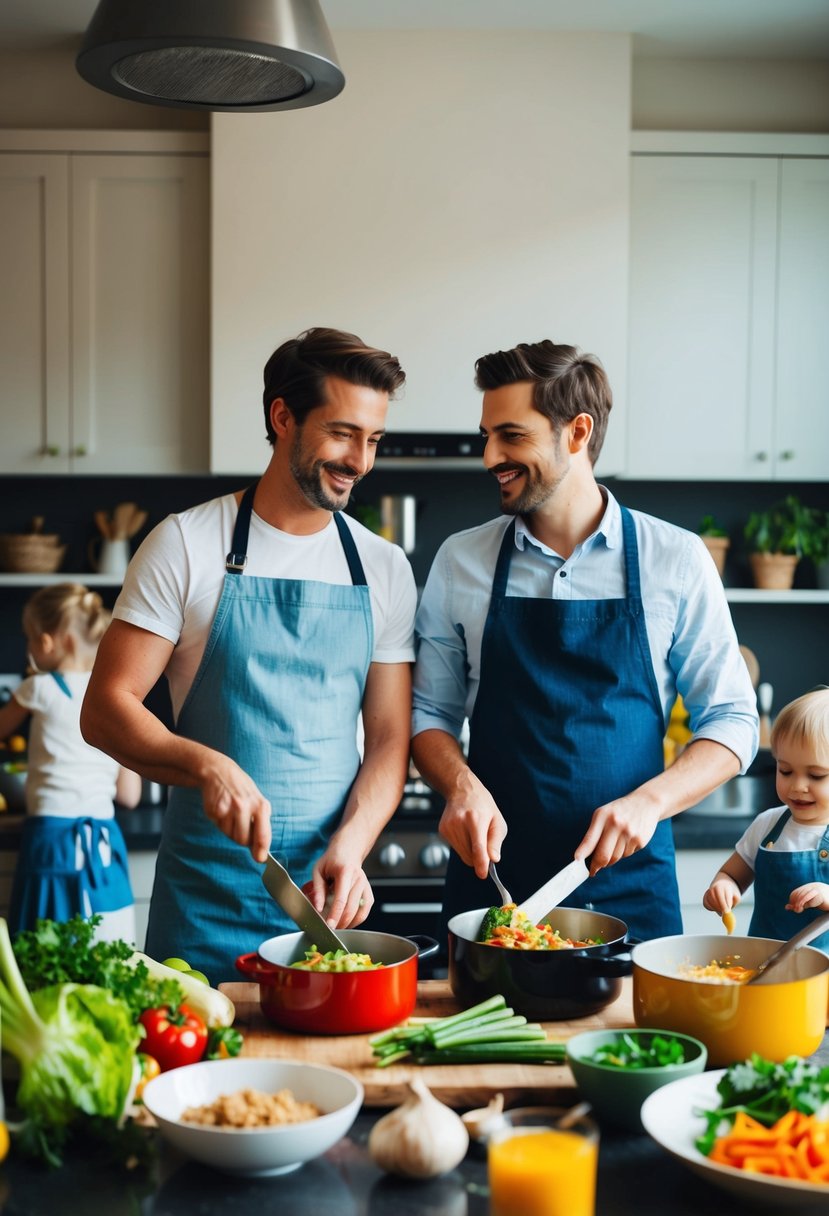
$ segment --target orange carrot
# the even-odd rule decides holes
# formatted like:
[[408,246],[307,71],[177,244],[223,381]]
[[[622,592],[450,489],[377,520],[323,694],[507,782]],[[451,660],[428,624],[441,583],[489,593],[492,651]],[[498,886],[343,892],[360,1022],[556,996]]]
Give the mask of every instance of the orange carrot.
[[709,1157],[712,1161],[752,1173],[829,1185],[829,1121],[791,1109],[771,1127],[766,1127],[741,1110],[736,1113],[732,1130],[716,1140]]

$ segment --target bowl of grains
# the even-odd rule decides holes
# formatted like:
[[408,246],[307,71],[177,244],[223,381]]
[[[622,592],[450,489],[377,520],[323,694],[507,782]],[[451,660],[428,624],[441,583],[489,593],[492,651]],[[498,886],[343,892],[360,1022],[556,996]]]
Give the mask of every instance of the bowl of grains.
[[156,1122],[162,1137],[181,1153],[224,1172],[253,1177],[284,1174],[323,1154],[349,1131],[363,1102],[363,1088],[355,1078],[341,1069],[291,1060],[245,1058],[201,1062],[167,1071],[150,1082],[143,1093],[143,1103]]

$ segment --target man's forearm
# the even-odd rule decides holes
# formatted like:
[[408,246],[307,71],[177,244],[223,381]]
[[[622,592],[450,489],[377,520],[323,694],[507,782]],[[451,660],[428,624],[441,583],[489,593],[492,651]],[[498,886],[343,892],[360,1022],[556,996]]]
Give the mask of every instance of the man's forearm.
[[412,740],[412,756],[416,767],[425,781],[447,801],[470,779],[469,766],[457,739],[449,732],[438,729],[430,729],[418,733]]
[[639,792],[654,797],[662,809],[658,818],[665,819],[696,805],[726,781],[738,774],[740,770],[740,759],[728,748],[714,740],[698,739],[685,748],[670,767],[639,787]]
[[193,786],[201,785],[210,766],[212,751],[203,745],[181,737],[170,730],[140,702],[134,700],[127,693],[111,701],[87,698],[82,709],[81,725],[84,738],[91,745],[112,756],[124,767],[139,773],[147,779],[166,785]]

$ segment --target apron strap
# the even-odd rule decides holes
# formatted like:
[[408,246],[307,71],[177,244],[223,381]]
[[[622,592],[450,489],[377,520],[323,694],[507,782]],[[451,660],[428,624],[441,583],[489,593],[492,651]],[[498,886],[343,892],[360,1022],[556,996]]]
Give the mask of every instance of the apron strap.
[[231,550],[226,559],[226,572],[233,574],[242,574],[246,565],[249,531],[254,496],[258,482],[246,488],[240,503],[234,527]]
[[779,817],[775,823],[770,834],[763,840],[763,846],[768,847],[776,842],[784,827],[791,817],[791,813],[787,808]]
[[354,586],[367,585],[367,581],[359,554],[350,530],[339,513],[334,512],[334,520],[337,527]]
[[[246,565],[250,523],[255,492],[258,482],[246,488],[240,503],[234,527],[231,550],[226,559],[226,572],[237,575],[242,574]],[[334,518],[354,585],[367,585],[367,579],[354,540],[348,527],[339,514],[335,512]]]
[[516,521],[514,520],[506,529],[501,544],[494,574],[491,595],[492,600],[503,599],[506,595],[512,552],[515,547],[515,535]]
[[51,671],[50,674],[57,684],[60,689],[68,698],[72,699],[72,692],[67,682],[62,674],[56,671]]
[[640,573],[638,555],[638,546],[633,518],[629,510],[620,504],[623,535],[623,544],[626,574],[626,595],[629,600],[641,600],[641,594]]

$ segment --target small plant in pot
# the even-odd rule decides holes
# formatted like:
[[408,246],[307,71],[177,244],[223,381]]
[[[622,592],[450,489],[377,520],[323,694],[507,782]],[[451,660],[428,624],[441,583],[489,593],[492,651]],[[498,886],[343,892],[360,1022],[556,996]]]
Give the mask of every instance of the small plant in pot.
[[813,510],[802,504],[796,496],[790,495],[763,511],[752,512],[743,531],[748,545],[755,586],[764,589],[789,590],[793,583],[795,569],[801,557],[808,552],[813,529]]
[[820,508],[813,508],[812,513],[812,525],[810,531],[806,553],[813,563],[815,568],[817,588],[829,591],[829,512]]
[[714,561],[721,578],[724,578],[725,565],[727,553],[730,544],[730,540],[725,529],[718,524],[712,515],[708,514],[704,516],[699,525],[698,532]]

